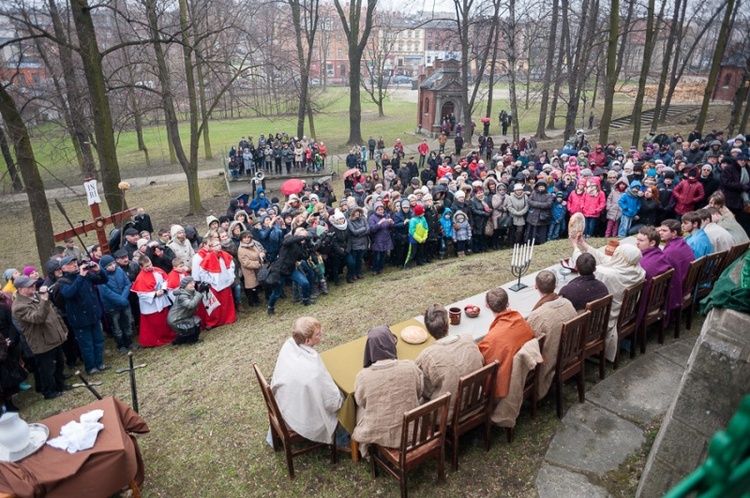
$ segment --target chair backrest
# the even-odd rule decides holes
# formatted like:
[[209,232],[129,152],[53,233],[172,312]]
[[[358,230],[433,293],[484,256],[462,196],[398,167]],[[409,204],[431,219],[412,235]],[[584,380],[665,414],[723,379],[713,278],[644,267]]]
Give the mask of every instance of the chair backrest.
[[670,289],[671,280],[674,274],[674,269],[670,268],[669,270],[653,278],[649,290],[647,298],[646,311],[647,315],[661,310],[663,311],[666,305]]
[[558,357],[556,368],[562,371],[569,365],[581,360],[585,347],[585,343],[591,319],[591,311],[587,311],[564,323],[562,327]]
[[604,341],[608,327],[611,311],[613,297],[610,293],[609,295],[587,304],[585,310],[591,312],[591,318],[586,341],[586,346],[597,341]]
[[289,433],[278,406],[274,395],[270,386],[261,372],[257,363],[253,363],[253,368],[255,372],[267,409],[270,423],[275,427],[286,443],[289,437]]
[[626,289],[623,296],[623,299],[618,318],[617,326],[618,332],[623,331],[630,326],[635,327],[645,284],[645,278],[644,280]]
[[419,450],[430,444],[444,444],[447,421],[448,409],[450,401],[450,392],[445,394],[425,404],[404,413],[402,427],[402,433],[400,451],[400,459],[403,469],[409,454]]
[[499,364],[498,359],[478,370],[459,379],[453,414],[452,424],[455,430],[461,422],[481,413],[482,412],[490,413],[492,408],[492,403]]
[[720,252],[717,252],[704,256],[705,260],[698,277],[697,284],[699,288],[712,286],[718,277],[722,264],[722,262],[728,251],[724,251]]
[[687,296],[691,301],[695,290],[700,273],[705,262],[705,256],[702,257],[691,262],[689,266],[688,271],[683,282],[682,291],[683,295],[683,299]]
[[742,255],[747,251],[748,247],[750,247],[750,242],[745,242],[733,246],[729,249],[727,254],[722,263],[721,267],[719,271],[719,277],[727,267],[728,267]]

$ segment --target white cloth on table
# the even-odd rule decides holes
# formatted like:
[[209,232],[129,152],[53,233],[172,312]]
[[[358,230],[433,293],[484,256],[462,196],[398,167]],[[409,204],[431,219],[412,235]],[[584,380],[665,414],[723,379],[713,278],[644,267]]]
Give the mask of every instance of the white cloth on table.
[[47,441],[47,444],[55,448],[67,451],[69,453],[74,453],[92,448],[96,441],[98,434],[104,427],[99,421],[103,415],[103,410],[97,409],[81,415],[80,422],[72,421],[62,426],[59,437]]

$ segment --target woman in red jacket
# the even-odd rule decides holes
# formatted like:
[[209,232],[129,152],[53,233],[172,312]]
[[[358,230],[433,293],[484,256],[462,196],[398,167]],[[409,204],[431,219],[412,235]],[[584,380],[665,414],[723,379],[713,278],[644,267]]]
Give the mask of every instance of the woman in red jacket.
[[597,221],[601,213],[606,208],[606,196],[601,189],[600,179],[597,177],[593,177],[588,180],[585,194],[583,196],[583,203],[582,212],[585,218],[585,225],[584,236],[589,237],[593,236],[596,230]]
[[673,189],[672,196],[674,203],[674,210],[679,220],[683,214],[695,210],[697,204],[705,198],[705,192],[703,186],[698,180],[699,172],[698,168],[692,167],[687,173],[687,178],[682,181]]

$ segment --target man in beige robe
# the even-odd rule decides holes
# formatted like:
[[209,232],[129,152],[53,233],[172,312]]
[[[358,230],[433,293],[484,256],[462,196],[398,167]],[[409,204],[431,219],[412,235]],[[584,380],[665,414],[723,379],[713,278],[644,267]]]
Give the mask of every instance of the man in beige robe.
[[451,401],[449,407],[449,420],[453,413],[454,404],[460,378],[481,369],[483,365],[483,357],[472,337],[466,334],[462,335],[448,335],[450,323],[447,310],[439,304],[434,304],[425,311],[424,318],[424,324],[428,331],[436,340],[434,344],[426,348],[420,353],[415,362],[424,375],[424,389],[422,394],[424,399],[429,400],[436,399],[447,392],[451,392]]
[[543,270],[537,274],[535,287],[540,294],[541,298],[534,308],[527,320],[536,338],[546,337],[542,353],[545,359],[538,385],[538,396],[541,400],[547,393],[552,383],[554,377],[563,324],[577,316],[577,312],[571,302],[555,293],[556,283],[556,276],[552,271]]

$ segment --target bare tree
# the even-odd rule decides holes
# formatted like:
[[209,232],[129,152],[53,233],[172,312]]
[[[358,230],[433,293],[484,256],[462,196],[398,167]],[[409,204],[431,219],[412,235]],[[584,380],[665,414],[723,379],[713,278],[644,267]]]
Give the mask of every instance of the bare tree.
[[548,103],[550,95],[550,87],[552,83],[553,71],[553,65],[555,57],[555,52],[557,36],[557,28],[559,13],[559,0],[552,0],[551,22],[547,44],[547,58],[545,64],[545,68],[540,105],[540,112],[537,125],[536,136],[539,140],[547,138],[545,131],[545,124],[547,117]]
[[[287,0],[291,10],[292,20],[294,29],[298,62],[300,69],[299,102],[297,112],[297,135],[300,139],[304,134],[304,125],[306,113],[308,109],[310,71],[314,50],[315,40],[319,23],[319,0]],[[312,113],[310,114],[312,128]]]
[[21,192],[23,189],[23,184],[17,170],[15,162],[9,146],[4,128],[1,122],[0,125],[0,151],[6,163],[7,171],[11,181],[12,190],[15,192]]
[[339,15],[348,45],[350,102],[349,109],[350,132],[347,143],[353,145],[362,143],[361,122],[361,65],[362,57],[372,30],[375,10],[378,0],[366,0],[366,6],[363,6],[363,0],[350,0],[347,13],[339,0],[334,0],[334,4]]
[[383,104],[389,95],[389,88],[393,74],[387,67],[390,63],[397,37],[401,33],[400,29],[396,28],[391,21],[393,17],[388,14],[382,14],[377,17],[376,26],[377,36],[372,38],[364,54],[365,74],[362,80],[362,86],[371,99],[378,107],[378,117],[385,117]]
[[610,5],[609,28],[609,35],[606,64],[605,83],[604,107],[600,123],[600,129],[599,142],[605,145],[608,141],[608,136],[613,110],[613,103],[615,90],[618,74],[618,44],[619,30],[620,4],[619,0],[611,0]]
[[641,115],[652,57],[659,28],[667,2],[667,0],[662,0],[661,7],[658,16],[655,13],[656,0],[648,0],[646,23],[645,43],[643,50],[643,61],[641,67],[638,85],[632,113],[633,128],[632,143],[636,144],[640,141],[641,127]]
[[19,169],[25,185],[34,228],[34,232],[40,264],[46,261],[54,248],[53,229],[44,185],[38,170],[28,130],[11,94],[6,85],[0,85],[0,113],[7,127],[10,139],[14,146]]
[[716,83],[721,62],[723,57],[730,31],[730,23],[735,7],[735,0],[727,0],[726,8],[719,36],[712,59],[711,67],[708,78],[706,89],[704,93],[703,100],[697,123],[696,128],[701,129],[704,127],[707,117],[709,105],[714,86]]

